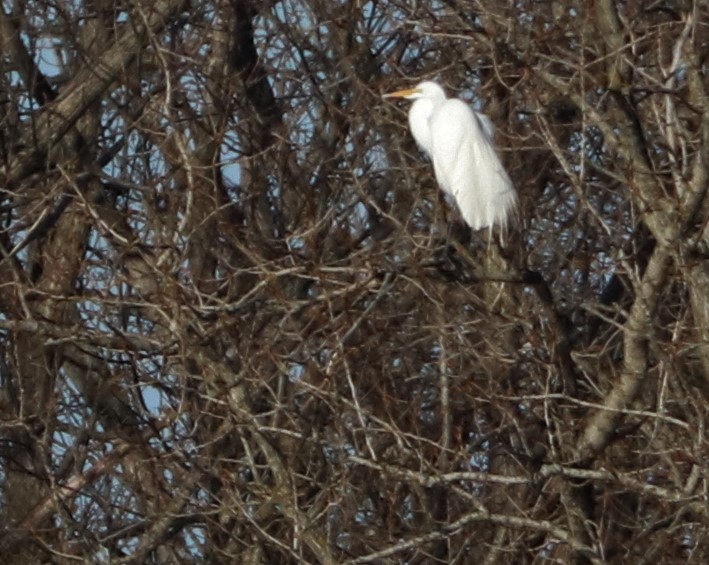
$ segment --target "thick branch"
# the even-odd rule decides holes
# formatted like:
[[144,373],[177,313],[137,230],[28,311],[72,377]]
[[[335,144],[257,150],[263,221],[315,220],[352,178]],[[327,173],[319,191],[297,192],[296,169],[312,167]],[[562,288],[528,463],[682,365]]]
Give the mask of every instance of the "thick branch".
[[131,63],[148,43],[152,34],[156,34],[178,15],[185,5],[185,0],[159,0],[153,5],[150,13],[143,19],[137,18],[129,25],[125,25],[125,32],[110,48],[89,67],[83,68],[70,83],[65,86],[59,98],[43,110],[37,118],[33,128],[29,129],[21,144],[31,149],[17,156],[3,172],[6,176],[5,183],[10,186],[15,185],[33,172],[51,147],[58,143],[67,132],[87,110]]
[[31,95],[42,105],[56,98],[56,93],[35,63],[21,40],[19,31],[10,18],[0,6],[0,50],[11,62],[11,66],[18,72]]
[[622,416],[622,409],[627,408],[635,398],[646,376],[649,364],[649,341],[652,330],[652,322],[657,305],[659,291],[666,280],[671,258],[671,249],[664,245],[658,245],[651,258],[644,276],[637,290],[637,296],[624,329],[624,351],[625,355],[623,371],[603,403],[604,408],[598,410],[591,418],[586,426],[577,452],[582,458],[600,451],[608,444],[615,428]]
[[121,460],[130,450],[130,445],[121,443],[115,450],[93,466],[90,470],[75,475],[63,485],[56,485],[51,495],[46,497],[30,511],[22,522],[7,529],[5,534],[0,540],[0,555],[9,555],[17,551],[17,546],[34,534],[37,528],[55,512],[58,503],[64,503],[81,492],[88,484],[109,472],[115,464]]

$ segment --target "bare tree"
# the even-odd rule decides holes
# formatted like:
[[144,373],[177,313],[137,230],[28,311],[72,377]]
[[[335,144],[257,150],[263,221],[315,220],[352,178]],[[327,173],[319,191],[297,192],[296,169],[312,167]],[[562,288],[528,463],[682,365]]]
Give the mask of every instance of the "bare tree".
[[[707,493],[709,366],[709,9],[701,2],[491,2],[327,2],[323,0],[188,2],[31,2],[6,2],[0,11],[0,416],[1,554],[6,563],[89,562],[132,563],[525,563],[703,563],[709,561]],[[521,198],[518,222],[507,244],[489,246],[486,232],[471,233],[439,194],[431,169],[406,129],[406,106],[382,102],[380,93],[432,77],[489,113],[497,128],[497,144]]]

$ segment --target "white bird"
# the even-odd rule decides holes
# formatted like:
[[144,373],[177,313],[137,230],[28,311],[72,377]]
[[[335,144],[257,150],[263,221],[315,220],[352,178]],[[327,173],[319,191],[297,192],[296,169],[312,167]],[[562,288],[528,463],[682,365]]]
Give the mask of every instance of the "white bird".
[[467,224],[475,230],[496,225],[504,230],[517,202],[516,192],[510,179],[503,167],[493,145],[494,126],[488,117],[472,110],[463,100],[446,97],[444,90],[435,82],[425,81],[412,88],[385,94],[383,98],[402,98],[414,100],[408,116],[411,133],[418,144],[432,160],[437,181],[444,192],[453,196]]

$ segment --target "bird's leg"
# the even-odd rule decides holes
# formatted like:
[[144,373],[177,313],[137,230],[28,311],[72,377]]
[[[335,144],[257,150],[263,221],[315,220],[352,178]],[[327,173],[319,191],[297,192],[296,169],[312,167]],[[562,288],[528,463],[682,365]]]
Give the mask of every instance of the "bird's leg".
[[445,200],[445,195],[442,191],[436,190],[436,201],[433,208],[433,215],[430,226],[430,239],[433,252],[434,261],[438,269],[450,276],[457,271],[456,263],[455,252],[451,244],[453,240],[451,223],[448,218],[448,204]]
[[450,223],[447,216],[447,204],[445,201],[445,195],[441,190],[436,190],[436,205],[434,205],[433,216],[430,232],[431,234],[431,241],[436,249],[442,248],[445,252],[450,243],[451,235],[451,230]]
[[453,224],[449,216],[449,204],[443,192],[438,191],[439,208],[443,217],[443,224],[445,227],[445,236],[444,243],[446,254],[450,256],[451,250],[451,243],[453,235],[452,232]]

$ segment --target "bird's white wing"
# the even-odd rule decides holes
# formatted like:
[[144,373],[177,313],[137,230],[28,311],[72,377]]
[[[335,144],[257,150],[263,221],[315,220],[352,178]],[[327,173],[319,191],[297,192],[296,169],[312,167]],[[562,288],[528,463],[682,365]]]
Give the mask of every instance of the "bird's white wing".
[[453,195],[466,222],[475,230],[496,224],[504,227],[516,203],[516,192],[495,151],[491,138],[491,124],[485,116],[486,126],[462,100],[450,99],[438,107],[430,119],[432,156],[436,177],[443,190]]

